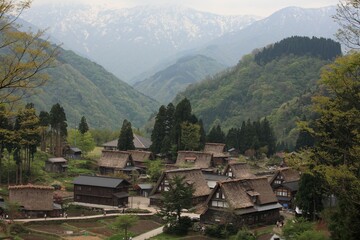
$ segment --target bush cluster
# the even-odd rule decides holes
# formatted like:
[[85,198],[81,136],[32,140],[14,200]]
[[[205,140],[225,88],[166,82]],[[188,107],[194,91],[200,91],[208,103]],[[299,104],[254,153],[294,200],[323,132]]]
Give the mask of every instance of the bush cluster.
[[220,225],[215,225],[207,226],[205,230],[205,234],[211,237],[220,238],[226,238],[231,235],[233,235],[237,233],[237,229],[232,225],[230,224],[226,225],[224,224],[218,224]]
[[189,228],[191,228],[193,224],[190,218],[186,216],[185,217],[181,217],[179,221],[174,224],[169,225],[164,227],[164,232],[168,234],[177,235],[182,236],[187,235]]

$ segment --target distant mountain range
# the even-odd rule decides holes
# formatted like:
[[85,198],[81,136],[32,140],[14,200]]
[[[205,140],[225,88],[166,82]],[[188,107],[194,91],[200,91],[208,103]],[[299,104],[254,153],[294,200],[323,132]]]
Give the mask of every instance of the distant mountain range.
[[157,7],[137,7],[129,9],[121,9],[101,8],[94,5],[54,4],[50,1],[46,4],[33,6],[20,17],[41,28],[48,28],[48,33],[63,42],[65,48],[70,49],[97,62],[123,80],[128,81],[134,77],[148,70],[168,57],[178,52],[202,46],[209,41],[230,32],[238,31],[258,19],[252,16],[222,16],[177,6]]
[[59,102],[64,108],[67,118],[69,127],[75,128],[79,123],[82,116],[86,117],[87,121],[91,128],[120,129],[124,119],[128,119],[134,127],[140,127],[146,122],[150,115],[158,109],[159,104],[154,100],[140,93],[127,84],[108,72],[101,66],[89,60],[79,56],[71,51],[67,51],[62,49],[57,58],[57,67],[49,69],[50,81],[39,90],[38,94],[32,96],[25,100],[35,104],[36,109],[41,110],[49,111],[52,105]]
[[163,104],[169,104],[179,92],[184,90],[189,85],[204,79],[207,76],[215,74],[225,68],[225,66],[210,58],[202,55],[198,55],[194,56],[189,56],[181,58],[174,64],[146,79],[135,84],[134,88],[148,96],[150,96]]

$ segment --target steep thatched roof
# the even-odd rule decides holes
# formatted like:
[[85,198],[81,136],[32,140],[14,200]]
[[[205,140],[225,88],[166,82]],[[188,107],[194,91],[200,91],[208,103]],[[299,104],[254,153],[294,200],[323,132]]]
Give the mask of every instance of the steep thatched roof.
[[[240,209],[253,207],[257,205],[264,205],[268,204],[277,203],[278,200],[273,192],[271,187],[266,178],[254,178],[252,179],[236,179],[219,182],[217,186],[214,189],[207,202],[209,202],[215,193],[220,188],[222,192],[225,196],[226,201],[228,202],[229,206],[235,210]],[[256,202],[253,201],[252,197],[256,197]]]
[[19,205],[24,207],[25,210],[34,211],[49,211],[53,210],[53,196],[54,188],[49,186],[29,185],[18,185],[14,186],[9,186],[9,201],[18,203]]
[[129,150],[126,152],[129,152],[131,154],[133,161],[139,162],[143,163],[151,158],[151,154],[153,154],[149,151],[145,151],[133,150]]
[[206,143],[204,148],[204,152],[208,153],[212,153],[213,155],[213,157],[229,157],[230,155],[229,153],[225,152],[225,144],[221,143]]
[[129,152],[123,151],[119,151],[103,150],[102,153],[100,160],[99,158],[98,164],[100,167],[104,167],[117,169],[121,169],[125,168],[128,161],[132,161],[131,155]]
[[212,158],[213,158],[213,154],[209,153],[194,151],[178,151],[178,154],[176,164],[177,166],[181,166],[188,165],[197,168],[205,169],[213,167],[213,163]]
[[182,177],[184,177],[184,181],[187,183],[192,185],[194,189],[193,197],[197,197],[209,195],[211,191],[207,184],[207,183],[202,173],[201,169],[197,168],[186,168],[182,169],[177,169],[165,171],[160,178],[153,190],[151,194],[152,196],[156,192],[160,185],[164,180],[168,180],[172,179],[177,176]]
[[250,171],[250,167],[247,163],[243,162],[231,162],[226,167],[225,166],[224,173],[227,173],[231,168],[232,176],[233,178],[240,179],[255,178],[256,176]]
[[287,167],[285,168],[279,168],[275,173],[273,177],[270,182],[270,183],[274,183],[273,182],[279,174],[282,175],[283,179],[282,178],[283,182],[288,182],[299,181],[300,179],[300,173],[292,168]]

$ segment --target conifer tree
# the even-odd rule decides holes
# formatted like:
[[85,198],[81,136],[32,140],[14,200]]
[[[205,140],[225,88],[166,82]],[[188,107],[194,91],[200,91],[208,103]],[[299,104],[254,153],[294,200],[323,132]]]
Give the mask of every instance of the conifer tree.
[[150,148],[153,153],[160,153],[164,139],[166,135],[167,125],[166,127],[167,115],[167,111],[166,107],[163,105],[159,108],[158,114],[156,115],[154,127],[154,128],[151,135],[152,146],[151,144]]
[[134,142],[134,138],[132,130],[131,122],[125,119],[123,122],[120,134],[118,140],[118,146],[117,146],[119,150],[123,150],[124,151],[129,150],[133,150],[135,149]]
[[199,143],[198,150],[200,150],[204,149],[206,141],[206,133],[204,128],[202,119],[201,118],[198,122],[199,128],[200,126],[199,135],[200,133]]
[[50,124],[50,117],[49,113],[45,111],[41,111],[39,115],[39,122],[41,130],[41,141],[40,145],[41,151],[45,152],[46,150],[46,137],[48,128]]
[[225,143],[225,135],[223,131],[222,130],[220,125],[216,125],[218,126],[213,126],[210,131],[208,135],[207,136],[207,142],[216,143]]
[[174,126],[173,143],[176,144],[178,150],[182,149],[181,144],[181,123],[188,121],[188,122],[192,122],[192,113],[191,115],[192,110],[190,102],[187,98],[184,98],[183,100],[178,103],[175,109],[174,118]]
[[58,102],[57,104],[53,105],[50,111],[50,115],[51,137],[51,151],[55,156],[59,157],[63,155],[63,143],[67,135],[67,121],[65,112],[63,108],[63,106],[62,108]]
[[78,127],[79,131],[81,134],[85,134],[88,130],[89,132],[89,129],[85,116],[82,116],[81,120]]

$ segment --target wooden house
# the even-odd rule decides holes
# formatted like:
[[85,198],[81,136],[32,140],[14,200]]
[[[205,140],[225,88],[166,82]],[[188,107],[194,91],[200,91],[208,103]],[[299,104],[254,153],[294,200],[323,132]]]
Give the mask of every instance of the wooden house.
[[148,197],[150,194],[153,188],[154,187],[152,183],[141,183],[143,184],[138,184],[134,187],[138,194],[139,195],[144,197]]
[[67,161],[66,159],[62,158],[58,157],[60,158],[49,158],[45,163],[45,171],[49,172],[58,173],[62,173],[66,172],[67,168],[68,168]]
[[212,172],[216,171],[214,167],[213,159],[213,155],[212,153],[208,153],[196,151],[178,151],[178,154],[175,166],[182,168],[185,167],[198,168],[202,170],[204,172]]
[[213,154],[213,164],[216,166],[224,166],[227,164],[230,157],[230,154],[227,152],[225,152],[225,144],[221,143],[206,143],[204,148],[204,152]]
[[100,174],[104,175],[120,173],[125,173],[130,175],[132,171],[137,170],[139,170],[139,168],[135,167],[134,164],[132,157],[130,153],[126,151],[121,151],[103,150],[102,153],[101,157],[98,162],[99,170],[100,170]]
[[146,161],[154,159],[153,154],[149,151],[131,150],[126,151],[130,153],[134,163],[135,167],[138,167],[142,169],[146,169],[146,164],[145,166]]
[[294,198],[298,190],[299,186],[300,177],[300,173],[292,168],[287,167],[285,168],[280,168],[278,169],[270,180],[270,183],[273,190],[278,199],[279,202],[286,208],[294,208]]
[[76,147],[70,147],[70,146],[65,149],[65,155],[67,158],[74,159],[81,159],[82,153],[81,149],[80,149]]
[[23,213],[28,216],[37,217],[44,217],[44,215],[55,217],[60,215],[62,211],[60,206],[53,203],[54,188],[47,186],[34,185],[28,184],[30,185],[21,185],[9,186],[9,201],[15,203],[19,204],[22,209]]
[[247,163],[243,162],[231,162],[229,163],[228,163],[224,170],[223,174],[226,176],[228,176],[230,178],[241,179],[245,179],[257,177],[250,171],[250,167]]
[[194,190],[192,202],[193,206],[197,205],[197,204],[205,202],[210,193],[210,189],[208,186],[201,169],[197,168],[186,168],[182,169],[178,169],[165,171],[159,179],[157,183],[154,187],[150,195],[150,205],[161,206],[163,197],[162,198],[162,193],[169,190],[169,181],[176,176],[184,177],[184,181],[188,184],[193,186]]
[[73,182],[74,186],[74,201],[78,202],[102,205],[119,206],[124,206],[128,204],[128,189],[130,184],[127,180],[119,178],[106,177],[94,176],[80,176],[75,178]]
[[[134,147],[135,145],[135,150],[140,150],[145,151],[149,150],[152,143],[150,139],[140,136],[136,134],[133,134],[134,140],[133,138]],[[113,140],[104,144],[103,143],[104,150],[118,150],[117,146],[118,144],[118,139],[114,139],[116,140]]]
[[254,178],[250,179],[236,179],[219,182],[213,190],[207,200],[205,211],[201,214],[200,219],[201,223],[216,224],[232,224],[238,227],[255,225],[260,224],[274,224],[280,217],[279,211],[282,207],[278,202],[266,178]]

